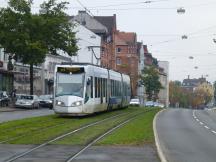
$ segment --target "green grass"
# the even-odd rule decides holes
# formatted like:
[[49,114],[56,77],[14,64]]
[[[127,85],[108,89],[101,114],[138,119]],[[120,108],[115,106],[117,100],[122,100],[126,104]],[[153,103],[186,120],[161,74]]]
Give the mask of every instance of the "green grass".
[[[56,115],[51,115],[47,116],[30,118],[14,121],[12,121],[0,124],[0,142],[19,135],[25,135],[24,137],[13,140],[8,142],[10,144],[40,144],[61,135],[80,127],[96,121],[122,113],[128,113],[132,112],[135,114],[139,113],[142,115],[137,118],[108,136],[98,143],[98,145],[125,145],[123,144],[136,145],[141,144],[147,142],[154,142],[152,126],[152,121],[154,116],[160,109],[152,109],[153,111],[148,112],[145,114],[141,114],[150,108],[135,107],[131,107],[131,108],[99,114],[87,117],[78,118],[72,117],[63,118]],[[101,134],[120,123],[130,116],[126,114],[120,117],[114,118],[101,124],[99,124],[83,130],[65,138],[52,144],[82,145],[89,142]]]
[[153,110],[139,116],[139,117],[132,121],[127,124],[121,128],[117,130],[103,139],[96,144],[100,145],[141,145],[147,143],[154,143],[153,123],[153,119],[155,115],[160,109],[153,109]]
[[[93,122],[115,115],[125,112],[130,112],[137,111],[140,109],[138,108],[130,108],[126,109],[110,112],[100,114],[88,117],[82,118],[72,118],[74,117],[66,118],[62,118],[55,115],[51,115],[44,117],[37,117],[8,122],[0,125],[0,141],[6,140],[12,137],[16,137],[17,135],[21,135],[25,134],[25,138],[20,138],[9,142],[7,143],[14,144],[41,144],[41,143],[54,138],[60,135],[87,124]],[[66,123],[62,126],[61,123]],[[45,129],[45,128],[50,128],[46,130]]]
[[[118,117],[96,125],[83,130],[65,138],[54,143],[55,144],[59,144],[76,145],[82,145],[86,144],[91,141],[95,138],[101,134],[102,134],[108,130],[114,127],[120,123],[125,120],[129,117],[133,115],[130,114],[125,114],[124,116]],[[137,110],[132,114],[136,114],[138,112]],[[140,110],[139,111],[140,113]]]

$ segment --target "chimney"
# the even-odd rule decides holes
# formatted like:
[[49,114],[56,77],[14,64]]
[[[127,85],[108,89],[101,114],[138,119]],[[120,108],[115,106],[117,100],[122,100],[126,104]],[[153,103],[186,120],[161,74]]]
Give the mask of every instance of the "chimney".
[[188,75],[188,79],[190,79],[190,75]]

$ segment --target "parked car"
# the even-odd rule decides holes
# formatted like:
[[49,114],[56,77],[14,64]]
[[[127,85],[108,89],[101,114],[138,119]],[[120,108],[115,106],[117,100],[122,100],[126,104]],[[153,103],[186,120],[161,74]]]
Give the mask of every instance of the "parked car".
[[147,101],[145,104],[145,106],[149,107],[153,107],[154,106],[154,102],[152,101]]
[[163,104],[159,102],[154,102],[154,107],[158,107],[163,108],[165,107],[164,104]]
[[20,96],[26,96],[28,94],[16,94],[16,101],[22,97]]
[[39,103],[38,96],[34,95],[21,95],[17,100],[15,103],[15,107],[19,107],[30,108],[37,108],[38,110],[39,106]]
[[160,103],[156,102],[153,102],[153,106],[155,107],[159,107]]
[[51,95],[42,95],[40,96],[39,97],[39,106],[42,107],[47,107],[51,109],[53,108],[53,96]]
[[0,91],[0,105],[1,107],[6,106],[8,106],[10,101],[10,99],[7,94],[6,91]]
[[135,106],[139,106],[140,104],[140,103],[139,99],[131,99],[130,104],[130,105]]

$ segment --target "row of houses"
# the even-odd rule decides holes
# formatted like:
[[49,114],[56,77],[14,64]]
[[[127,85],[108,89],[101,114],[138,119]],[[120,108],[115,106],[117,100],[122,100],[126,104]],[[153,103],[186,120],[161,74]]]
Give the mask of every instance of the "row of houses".
[[[164,88],[159,95],[159,101],[167,105],[168,105],[168,62],[162,62],[153,57],[151,53],[148,52],[147,45],[143,45],[143,43],[137,41],[137,36],[135,32],[126,32],[118,30],[117,25],[116,15],[108,16],[91,16],[85,11],[79,11],[77,15],[69,17],[71,22],[75,23],[75,28],[76,36],[79,49],[76,56],[69,57],[66,53],[59,51],[59,56],[48,55],[44,63],[40,66],[34,67],[34,90],[35,94],[48,94],[53,92],[53,80],[54,68],[56,64],[60,64],[62,62],[84,62],[94,64],[106,68],[115,70],[129,75],[131,79],[132,97],[139,97],[142,103],[144,103],[145,97],[145,91],[144,86],[139,84],[139,76],[142,70],[145,66],[149,66],[156,64],[160,73],[160,79]],[[18,62],[14,62],[14,71],[7,71],[7,65],[8,59],[2,49],[0,52],[0,90],[5,90],[9,92],[13,89],[17,89],[17,93],[29,93],[29,67]]]

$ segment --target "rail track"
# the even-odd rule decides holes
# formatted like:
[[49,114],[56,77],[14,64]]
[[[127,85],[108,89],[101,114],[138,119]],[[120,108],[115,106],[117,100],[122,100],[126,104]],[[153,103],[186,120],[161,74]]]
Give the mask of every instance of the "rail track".
[[[40,132],[48,130],[54,128],[61,126],[63,126],[68,124],[72,121],[68,120],[70,121],[66,121],[60,122],[52,125],[36,128],[38,129],[33,129],[32,127],[32,129],[28,131],[17,135],[10,138],[5,138],[7,139],[0,140],[0,144],[5,144],[12,141],[22,138],[28,135],[31,135],[33,133],[40,133]],[[32,126],[30,125],[26,126],[27,127],[23,126],[20,126],[9,128],[5,130],[4,130],[7,134],[7,130],[12,130],[22,128],[28,128]],[[40,124],[41,124],[54,121],[56,119],[49,119],[51,120],[47,120],[41,123],[41,121]],[[30,122],[30,124],[37,122],[39,122],[39,121],[33,121],[35,122]],[[120,114],[124,114],[126,113],[122,113]],[[0,132],[1,134],[1,130]]]
[[112,119],[120,117],[124,115],[128,115],[128,117],[127,117],[119,123],[115,125],[111,128],[105,131],[102,135],[98,135],[98,136],[94,138],[89,142],[80,150],[66,159],[65,161],[67,162],[71,162],[73,160],[82,153],[89,148],[98,141],[107,135],[131,121],[138,117],[140,115],[149,111],[153,111],[151,110],[146,110],[148,111],[138,112],[123,113],[110,117],[108,117],[104,119],[88,124],[77,129],[73,130],[69,132],[59,136],[55,138],[45,142],[24,152],[19,154],[14,155],[7,159],[5,162],[10,162],[15,161],[33,152],[34,151],[46,146],[48,146],[47,145],[62,139],[72,135],[83,130],[99,124],[101,124]]

